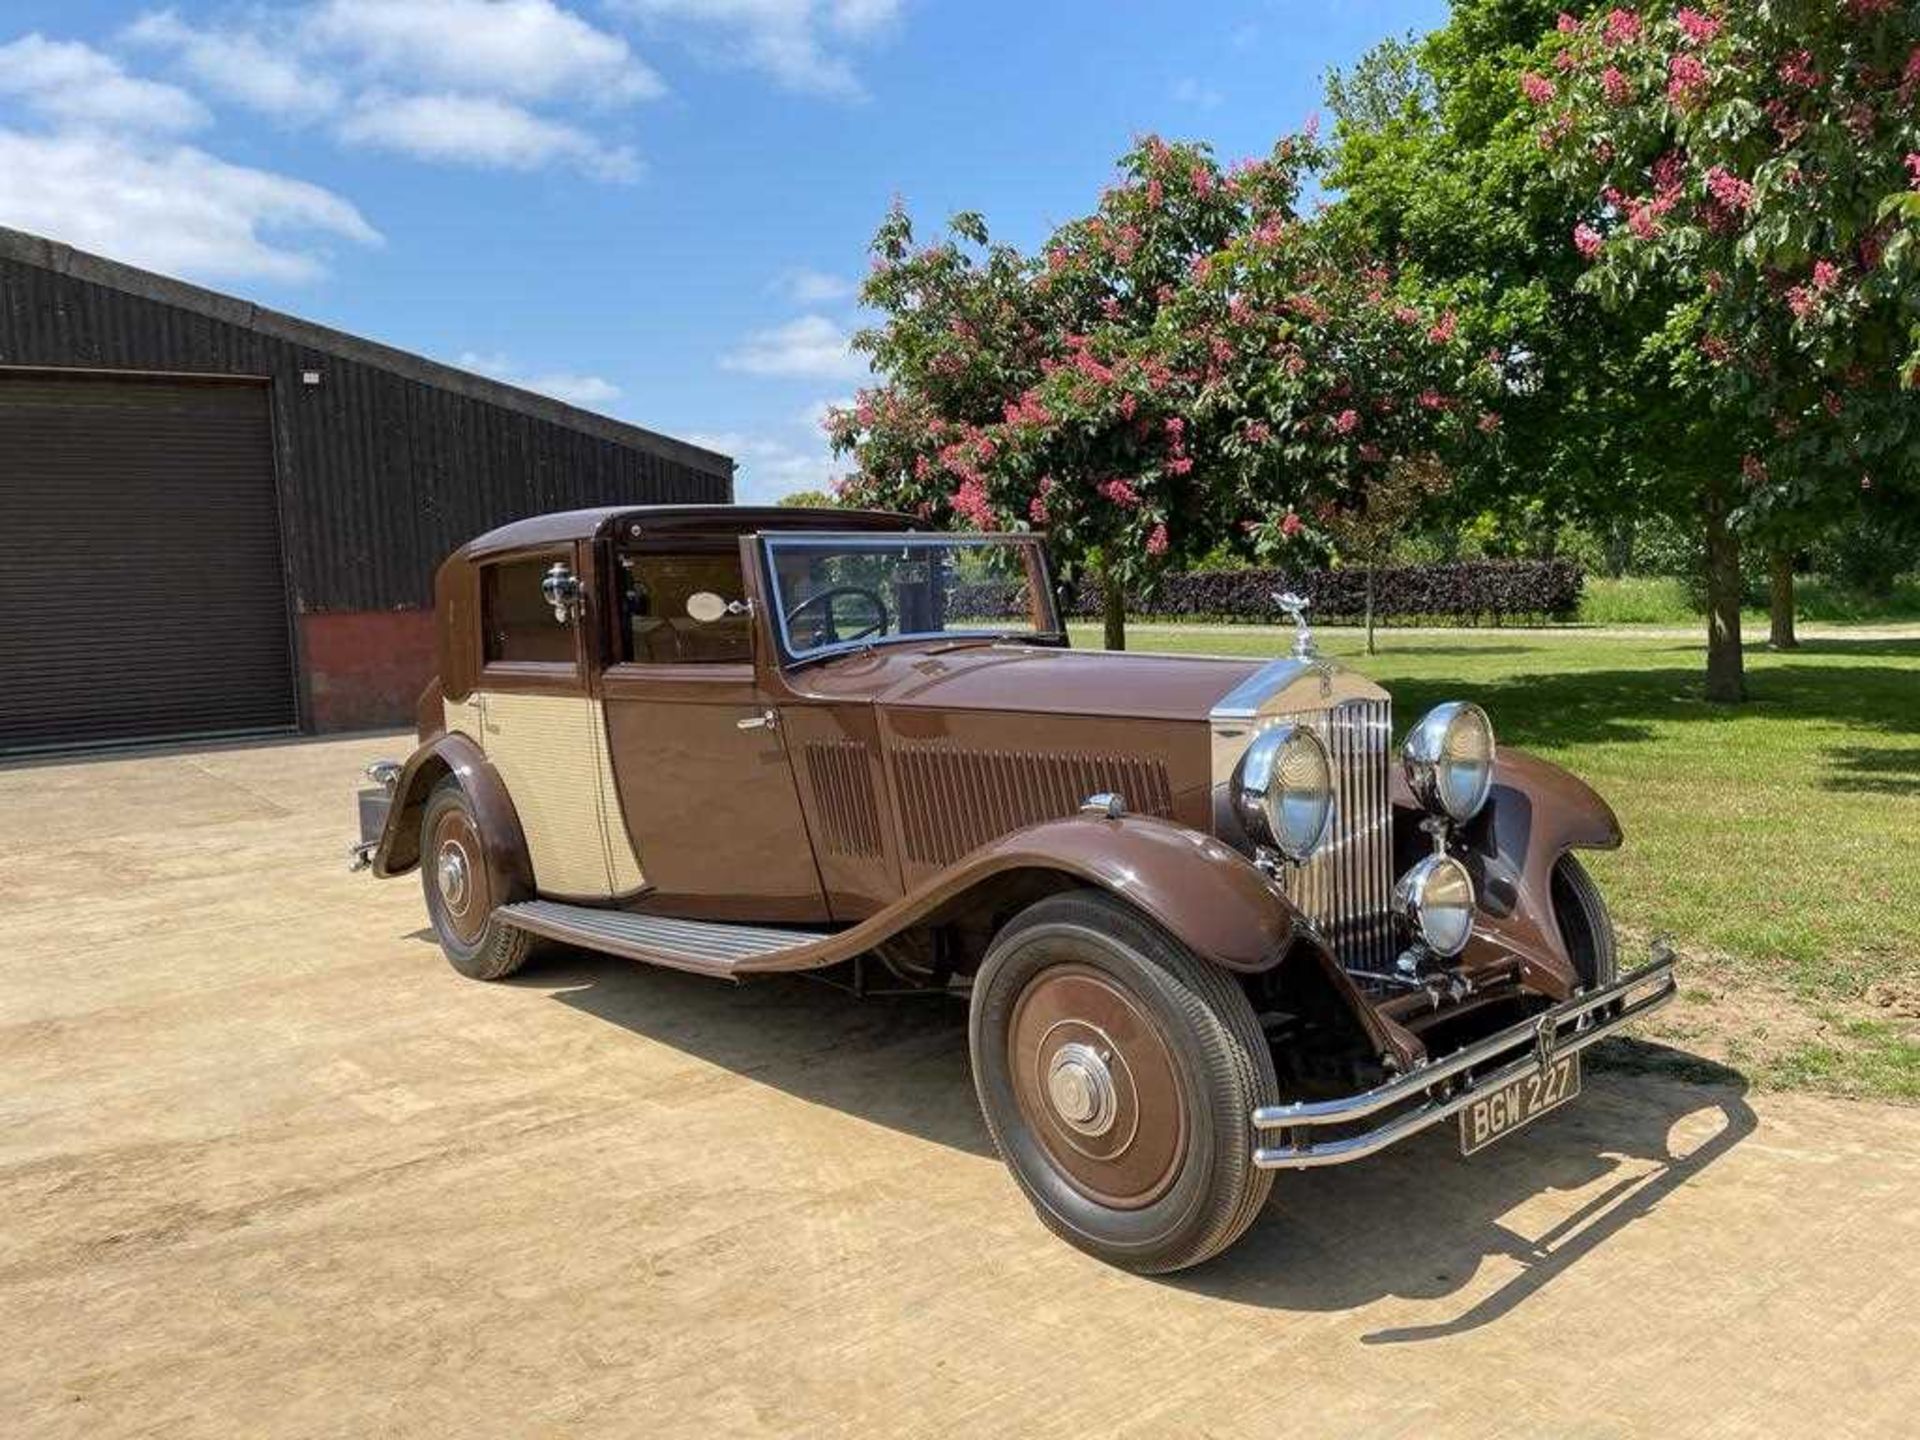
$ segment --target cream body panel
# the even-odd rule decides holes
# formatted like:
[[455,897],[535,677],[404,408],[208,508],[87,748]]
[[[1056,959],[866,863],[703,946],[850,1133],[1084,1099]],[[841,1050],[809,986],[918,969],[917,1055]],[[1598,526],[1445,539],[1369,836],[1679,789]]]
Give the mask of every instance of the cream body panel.
[[537,890],[544,895],[609,899],[643,890],[645,878],[618,806],[601,703],[589,697],[476,691],[466,702],[445,702],[447,728],[477,741],[505,785],[525,835]]

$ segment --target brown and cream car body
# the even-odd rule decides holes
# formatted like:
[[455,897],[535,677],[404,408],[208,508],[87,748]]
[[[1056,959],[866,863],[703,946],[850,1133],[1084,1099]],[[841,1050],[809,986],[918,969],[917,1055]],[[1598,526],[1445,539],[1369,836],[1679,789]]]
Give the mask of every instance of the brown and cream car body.
[[420,699],[415,753],[373,769],[356,854],[383,877],[419,869],[435,930],[456,969],[496,979],[551,941],[736,980],[770,972],[823,971],[859,990],[875,983],[968,993],[975,1081],[993,1139],[1043,1219],[1075,1244],[1136,1270],[1176,1270],[1224,1249],[1255,1217],[1275,1170],[1347,1162],[1457,1114],[1469,1149],[1576,1091],[1579,1051],[1672,995],[1670,955],[1621,976],[1604,904],[1573,852],[1621,843],[1607,804],[1567,772],[1494,743],[1477,709],[1445,706],[1416,725],[1401,758],[1387,692],[1315,654],[1303,621],[1293,654],[1269,661],[1072,651],[1036,538],[930,535],[887,513],[732,507],[653,507],[556,513],[504,526],[464,546],[438,572],[439,674]]

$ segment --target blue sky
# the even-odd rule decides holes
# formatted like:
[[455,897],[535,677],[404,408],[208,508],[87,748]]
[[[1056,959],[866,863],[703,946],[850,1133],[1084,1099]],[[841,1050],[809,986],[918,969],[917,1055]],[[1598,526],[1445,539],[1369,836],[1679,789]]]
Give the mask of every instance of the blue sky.
[[737,455],[742,500],[820,484],[832,468],[816,426],[821,406],[852,394],[863,368],[846,350],[868,238],[894,195],[929,229],[960,207],[982,210],[997,236],[1026,246],[1090,205],[1134,134],[1210,139],[1224,160],[1260,152],[1319,108],[1321,75],[1383,37],[1440,23],[1440,0],[1061,3],[941,0],[252,0],[240,3],[9,0],[0,10],[0,220],[563,397]]

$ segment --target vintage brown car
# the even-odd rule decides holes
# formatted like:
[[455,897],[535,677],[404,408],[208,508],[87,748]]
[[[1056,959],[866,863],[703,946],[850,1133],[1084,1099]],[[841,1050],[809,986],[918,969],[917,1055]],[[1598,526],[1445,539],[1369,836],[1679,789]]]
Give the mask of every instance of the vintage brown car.
[[437,573],[439,675],[420,698],[414,755],[371,769],[356,857],[384,877],[419,869],[434,931],[461,975],[498,980],[549,941],[736,980],[778,972],[827,971],[857,991],[878,984],[966,994],[977,1097],[998,1150],[1044,1222],[1073,1244],[1135,1271],[1166,1272],[1201,1262],[1235,1241],[1261,1209],[1276,1170],[1350,1162],[1457,1115],[1463,1149],[1475,1150],[1578,1092],[1580,1051],[1673,995],[1670,953],[1621,976],[1607,908],[1574,851],[1620,844],[1616,817],[1592,790],[1560,768],[1496,744],[1486,715],[1472,704],[1443,704],[1414,723],[1395,762],[1387,692],[1317,654],[1297,603],[1293,653],[1270,661],[1072,651],[1037,536],[926,533],[903,515],[835,510],[647,506],[550,514],[494,529],[457,551]]

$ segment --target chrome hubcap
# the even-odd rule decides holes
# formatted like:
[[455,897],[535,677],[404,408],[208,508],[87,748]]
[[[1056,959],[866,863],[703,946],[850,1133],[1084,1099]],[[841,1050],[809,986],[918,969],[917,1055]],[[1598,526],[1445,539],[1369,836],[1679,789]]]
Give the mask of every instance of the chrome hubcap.
[[463,910],[467,902],[469,885],[467,859],[459,846],[450,843],[442,847],[437,860],[436,873],[438,886],[444,902],[455,914]]
[[1102,1054],[1089,1045],[1077,1041],[1064,1044],[1054,1054],[1048,1068],[1047,1090],[1050,1103],[1061,1121],[1080,1134],[1094,1136],[1104,1134],[1113,1124],[1117,1109],[1117,1094],[1112,1075]]

